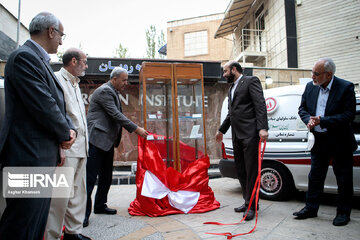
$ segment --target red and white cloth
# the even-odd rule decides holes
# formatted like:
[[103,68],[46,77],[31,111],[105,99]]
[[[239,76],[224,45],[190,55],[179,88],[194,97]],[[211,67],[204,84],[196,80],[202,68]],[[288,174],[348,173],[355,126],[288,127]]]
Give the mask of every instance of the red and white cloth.
[[136,181],[137,190],[136,199],[130,205],[128,210],[131,215],[145,215],[153,217],[181,213],[200,213],[210,211],[220,207],[220,203],[215,198],[213,191],[208,185],[209,178],[207,172],[210,165],[208,156],[204,156],[189,163],[181,174],[172,167],[167,167],[163,161],[160,152],[164,149],[157,149],[161,145],[156,145],[152,142],[139,137],[138,142],[138,154]]

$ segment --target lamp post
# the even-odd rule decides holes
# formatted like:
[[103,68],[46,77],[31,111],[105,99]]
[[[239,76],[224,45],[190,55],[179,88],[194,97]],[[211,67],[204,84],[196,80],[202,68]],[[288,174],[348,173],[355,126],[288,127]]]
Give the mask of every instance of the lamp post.
[[20,22],[21,24],[20,20],[21,4],[21,0],[19,0],[18,5],[18,14],[17,29],[17,37],[16,48],[20,47],[19,46],[19,42],[20,28]]

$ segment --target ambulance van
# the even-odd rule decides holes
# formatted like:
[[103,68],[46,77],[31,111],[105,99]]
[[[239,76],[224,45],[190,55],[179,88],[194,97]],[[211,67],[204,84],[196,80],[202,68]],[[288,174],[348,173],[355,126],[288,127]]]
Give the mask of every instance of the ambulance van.
[[[314,137],[301,120],[298,114],[298,108],[300,104],[305,85],[295,85],[264,90],[268,116],[269,132],[269,137],[266,144],[266,148],[262,165],[260,197],[269,200],[284,200],[290,197],[294,190],[306,191],[308,184],[308,174],[310,170],[311,161],[310,156],[310,151],[314,143]],[[230,128],[224,136],[222,147],[223,156],[219,163],[219,169],[223,177],[237,178],[233,154],[233,149]],[[353,171],[354,194],[360,197],[360,147],[354,152]],[[324,192],[329,193],[337,193],[337,186],[336,179],[330,163],[325,183]],[[360,146],[360,98],[357,97],[356,116],[353,124],[356,140]],[[221,115],[221,123],[225,118],[228,111],[228,101],[226,97],[223,103]]]

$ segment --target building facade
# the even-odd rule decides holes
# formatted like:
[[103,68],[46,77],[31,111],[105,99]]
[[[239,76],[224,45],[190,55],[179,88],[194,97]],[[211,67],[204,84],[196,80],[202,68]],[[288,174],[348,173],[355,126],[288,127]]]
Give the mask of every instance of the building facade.
[[227,38],[215,39],[214,35],[224,16],[223,14],[213,14],[211,15],[203,16],[179,20],[169,21],[167,24],[167,58],[170,59],[195,60],[208,60],[225,62],[229,60],[232,46],[232,41],[230,37]]
[[[0,3],[0,60],[6,60],[12,51],[16,49],[17,45],[17,27],[18,23],[17,18],[13,15]],[[22,45],[30,37],[28,29],[21,23],[20,25],[19,38],[19,44]]]
[[345,1],[339,0],[326,1],[312,0],[232,0],[225,12],[224,17],[215,34],[216,38],[225,38],[231,33],[233,37],[233,46],[231,52],[231,57],[246,66],[252,66],[276,68],[290,68],[311,69],[315,61],[322,57],[332,57],[337,66],[336,75],[351,81],[356,84],[360,83],[359,74],[360,76],[360,0],[354,0]]

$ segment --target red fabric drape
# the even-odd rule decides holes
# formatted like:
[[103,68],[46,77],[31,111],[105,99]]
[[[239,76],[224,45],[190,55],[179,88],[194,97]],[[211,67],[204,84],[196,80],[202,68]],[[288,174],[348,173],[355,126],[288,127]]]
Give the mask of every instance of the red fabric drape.
[[[130,205],[128,210],[131,215],[145,215],[153,217],[173,214],[184,213],[181,211],[170,206],[167,196],[160,200],[142,196],[141,191],[146,169],[158,177],[161,182],[172,191],[176,191],[180,190],[200,192],[200,196],[198,202],[189,213],[200,213],[210,211],[220,207],[220,203],[215,198],[213,191],[208,185],[209,178],[207,172],[210,165],[208,157],[199,152],[198,156],[204,156],[191,162],[189,160],[186,164],[182,160],[182,169],[184,170],[181,174],[171,167],[167,168],[162,159],[162,154],[164,151],[165,145],[155,144],[140,137],[138,139],[138,152],[139,154],[137,164],[136,184],[137,190],[136,198]],[[194,156],[195,150],[188,146],[187,152]],[[184,150],[182,154],[187,153]]]

